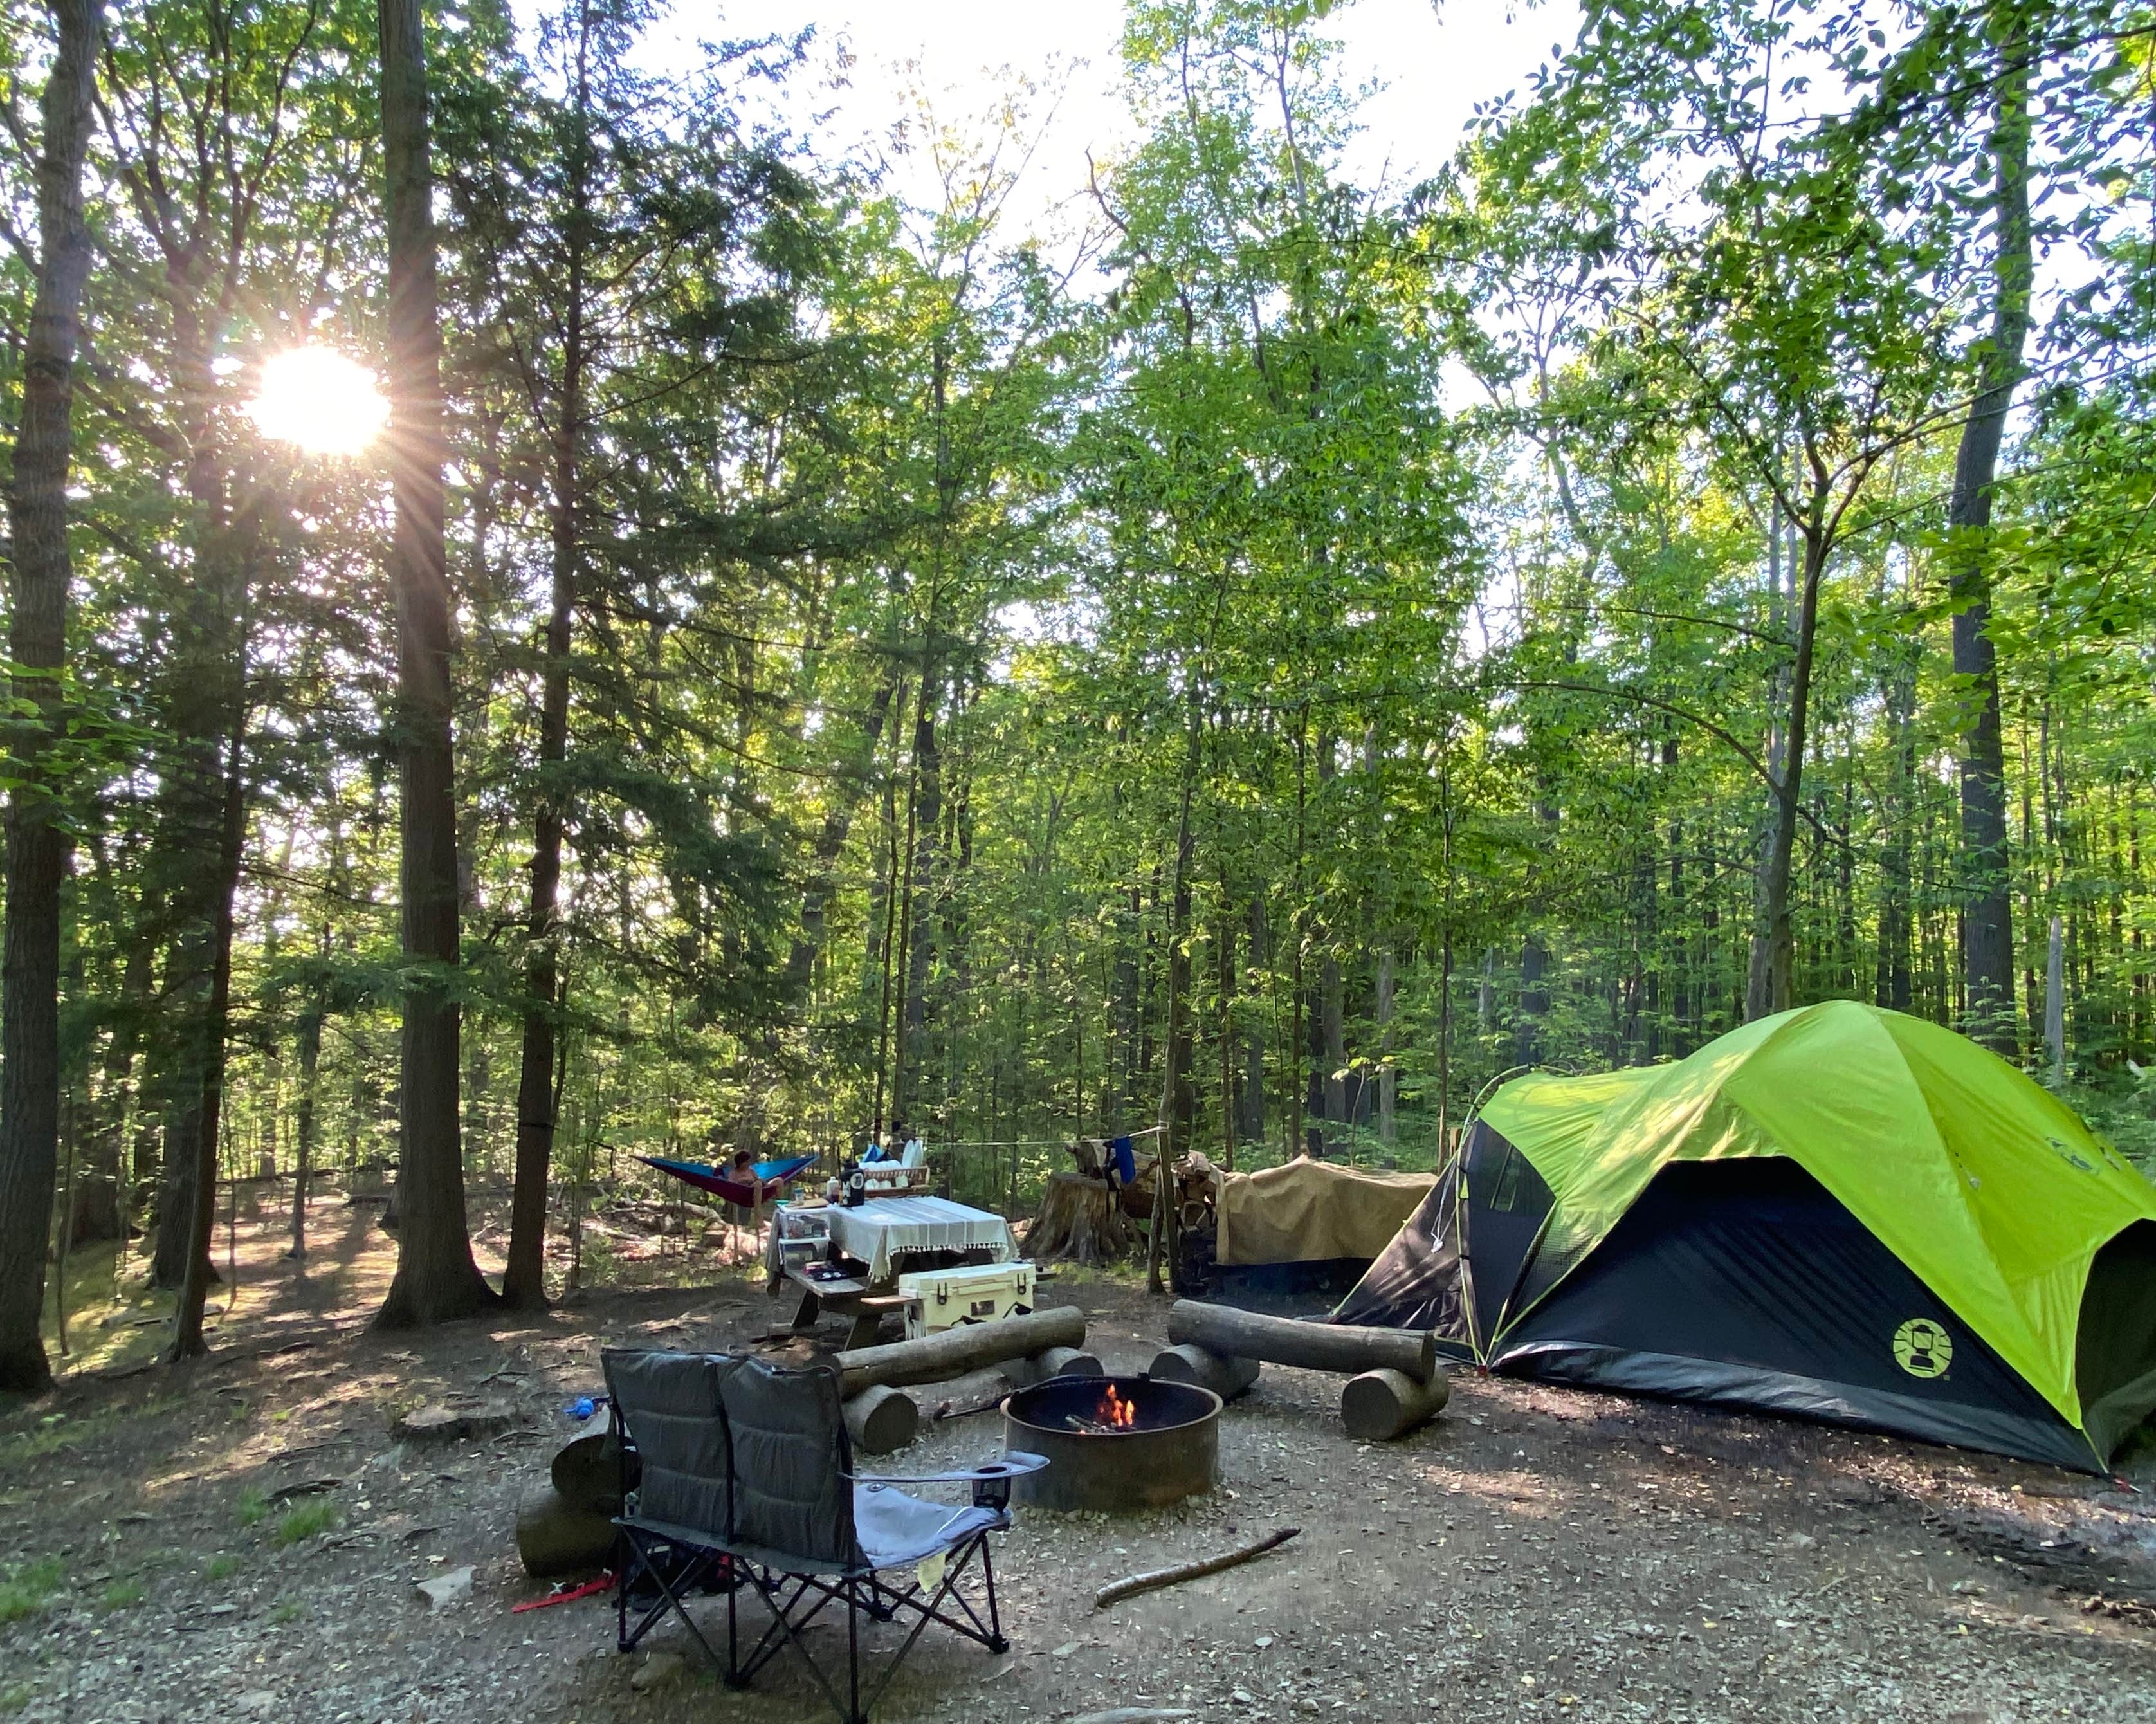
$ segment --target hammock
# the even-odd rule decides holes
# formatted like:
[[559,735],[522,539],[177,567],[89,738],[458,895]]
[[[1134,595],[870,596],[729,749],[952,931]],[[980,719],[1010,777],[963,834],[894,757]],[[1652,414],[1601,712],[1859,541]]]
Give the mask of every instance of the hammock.
[[710,1164],[644,1157],[637,1157],[647,1165],[725,1201],[746,1208],[754,1207],[782,1193],[786,1187],[819,1158],[814,1153],[778,1161],[761,1161],[753,1164],[754,1183],[736,1178]]

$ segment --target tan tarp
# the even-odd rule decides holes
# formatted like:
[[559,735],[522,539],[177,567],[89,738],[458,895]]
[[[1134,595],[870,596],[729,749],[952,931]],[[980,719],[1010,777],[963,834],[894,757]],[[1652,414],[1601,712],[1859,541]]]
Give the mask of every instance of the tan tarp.
[[1305,1158],[1255,1173],[1216,1175],[1217,1262],[1229,1265],[1377,1258],[1435,1186],[1435,1176],[1360,1170]]

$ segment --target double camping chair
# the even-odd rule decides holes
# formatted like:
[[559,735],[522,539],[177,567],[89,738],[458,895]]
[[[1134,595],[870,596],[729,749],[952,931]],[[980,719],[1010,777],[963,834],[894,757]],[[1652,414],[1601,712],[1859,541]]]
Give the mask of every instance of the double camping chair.
[[[622,1429],[624,1512],[617,1520],[625,1547],[617,1568],[618,1645],[627,1652],[671,1609],[734,1689],[791,1645],[844,1724],[863,1724],[927,1624],[935,1621],[998,1654],[1008,1650],[998,1611],[988,1535],[1009,1530],[1012,1480],[1047,1465],[1040,1456],[1013,1452],[964,1470],[905,1478],[855,1474],[836,1373],[827,1367],[785,1368],[754,1357],[609,1349],[602,1355],[606,1381]],[[911,1629],[863,1699],[860,1618],[911,1620]],[[817,1660],[802,1631],[825,1609],[837,1604],[847,1613],[843,1686]],[[685,1607],[691,1594],[716,1592],[726,1596],[726,1652],[722,1661]],[[744,1588],[761,1600],[772,1619],[744,1655],[737,1609]],[[971,1503],[954,1508],[894,1488],[930,1482],[970,1484]],[[982,1609],[959,1586],[978,1568]]]

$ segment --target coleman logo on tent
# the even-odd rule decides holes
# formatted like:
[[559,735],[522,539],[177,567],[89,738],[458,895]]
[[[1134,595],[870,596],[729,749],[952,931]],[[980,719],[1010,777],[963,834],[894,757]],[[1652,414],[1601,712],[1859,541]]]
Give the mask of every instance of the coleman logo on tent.
[[1953,1348],[1951,1336],[1940,1324],[1928,1319],[1917,1318],[1905,1321],[1895,1331],[1892,1348],[1897,1363],[1909,1374],[1922,1378],[1936,1378],[1944,1374],[1951,1363]]

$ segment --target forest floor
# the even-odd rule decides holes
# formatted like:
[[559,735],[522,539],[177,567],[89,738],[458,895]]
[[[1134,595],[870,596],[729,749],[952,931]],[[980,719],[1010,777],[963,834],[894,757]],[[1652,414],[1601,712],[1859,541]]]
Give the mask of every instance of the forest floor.
[[[1111,1521],[1023,1511],[995,1554],[1014,1651],[998,1659],[937,1634],[924,1637],[879,1717],[1055,1721],[1120,1706],[1214,1720],[1898,1718],[1951,1721],[2156,1717],[2156,1497],[2030,1465],[1793,1424],[1462,1376],[1441,1419],[1395,1444],[1357,1445],[1340,1429],[1335,1379],[1273,1367],[1223,1418],[1221,1490],[1177,1509]],[[621,1657],[605,1599],[511,1614],[547,1588],[524,1577],[513,1552],[514,1503],[543,1477],[570,1398],[597,1390],[601,1345],[742,1346],[789,1314],[736,1270],[628,1249],[639,1270],[701,1282],[588,1295],[542,1317],[485,1320],[414,1337],[365,1332],[394,1249],[367,1211],[324,1202],[304,1276],[280,1261],[269,1222],[233,1229],[241,1292],[209,1358],[173,1371],[92,1341],[155,1333],[124,1305],[79,1319],[78,1371],[46,1402],[0,1408],[0,1710],[33,1721],[536,1721],[547,1724],[649,1724],[721,1716],[766,1724],[818,1716],[803,1678],[782,1663],[734,1697],[699,1666],[677,1622]],[[1127,1278],[1075,1276],[1055,1285],[1092,1318],[1090,1342],[1114,1368],[1142,1369],[1159,1342],[1163,1311]],[[1259,1562],[1094,1613],[1091,1595],[1106,1579],[1234,1546],[1288,1524],[1301,1537]],[[442,1448],[398,1444],[390,1424],[402,1411],[457,1394],[504,1403],[518,1418],[503,1436]],[[950,1422],[893,1462],[906,1471],[987,1451],[998,1435],[988,1415]],[[413,1584],[470,1563],[471,1596],[434,1613]]]

